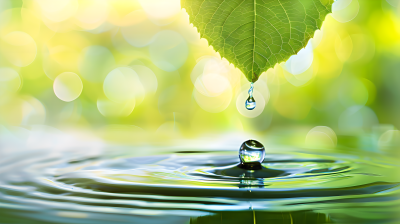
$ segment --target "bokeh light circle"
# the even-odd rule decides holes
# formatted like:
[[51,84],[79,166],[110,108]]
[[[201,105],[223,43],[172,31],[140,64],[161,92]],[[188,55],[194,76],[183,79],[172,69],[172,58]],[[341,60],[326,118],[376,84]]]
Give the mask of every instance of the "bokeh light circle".
[[307,84],[313,77],[314,71],[314,67],[316,66],[310,66],[307,70],[300,74],[292,74],[292,73],[288,71],[290,66],[283,62],[284,63],[279,64],[279,65],[284,76],[288,82],[295,86],[301,86]]
[[338,125],[342,132],[355,133],[362,133],[370,130],[374,127],[379,124],[379,123],[378,119],[374,111],[368,107],[364,106],[356,105],[348,108],[340,115],[339,119],[339,123]]
[[332,8],[332,17],[338,21],[339,22],[344,23],[348,22],[352,20],[358,15],[359,9],[359,4],[358,0],[337,0],[333,3]]
[[14,65],[20,67],[24,67],[32,63],[36,57],[37,51],[37,47],[35,42],[33,38],[28,34],[24,32],[18,31],[14,31],[2,37],[1,49],[5,57]]
[[136,10],[141,9],[141,7],[138,1],[136,0],[108,0],[109,10],[109,15],[107,21],[111,24],[115,26],[124,26],[128,24],[133,21],[127,21],[125,16]]
[[180,0],[139,0],[139,2],[143,8],[145,12],[149,15],[149,17],[159,25],[164,25],[168,24],[174,20],[176,14],[178,14],[181,10]]
[[194,66],[190,75],[191,80],[194,86],[198,78],[202,76],[204,72],[206,65],[212,60],[216,58],[210,56],[206,56],[198,60],[197,64]]
[[79,7],[77,13],[75,14],[76,24],[82,28],[87,30],[91,30],[97,28],[105,22],[108,16],[109,11],[108,10],[108,5],[106,0],[80,0],[79,3]]
[[120,103],[115,102],[107,99],[98,99],[97,102],[97,107],[99,111],[103,116],[108,117],[125,117],[131,114],[135,106],[135,99],[131,99],[127,101]]
[[208,73],[208,74],[198,77],[194,85],[197,91],[198,91],[204,95],[210,97],[214,97],[218,96],[224,92],[226,90],[231,87],[229,82],[225,77],[215,73]]
[[378,141],[378,145],[380,150],[388,154],[395,155],[397,156],[400,155],[400,131],[398,130],[388,130],[381,135]]
[[157,91],[158,85],[157,77],[156,76],[154,72],[149,68],[143,65],[133,65],[131,66],[130,66],[137,74],[138,75],[146,93],[153,94]]
[[103,88],[104,92],[108,99],[118,103],[123,103],[129,100],[137,98],[140,103],[143,99],[144,95],[144,89],[142,84],[136,72],[132,69],[128,67],[120,67],[111,71],[107,76],[104,82]]
[[154,64],[161,69],[168,72],[176,71],[178,69],[185,63],[189,54],[189,50],[188,45],[185,39],[178,33],[174,31],[169,30],[165,30],[158,33],[155,38],[154,42],[151,43],[149,49],[151,59]]
[[36,0],[41,10],[43,16],[44,16],[48,19],[54,22],[61,22],[66,20],[73,16],[77,11],[79,5],[78,0],[65,0],[61,1],[47,0]]
[[314,148],[332,148],[336,146],[337,144],[337,138],[336,134],[330,127],[324,126],[318,126],[313,128],[308,132],[308,133],[305,140],[306,146]]
[[44,123],[46,118],[46,111],[44,105],[37,99],[31,96],[23,96],[22,111],[22,118],[21,125],[39,125]]
[[83,87],[82,81],[78,75],[72,72],[64,72],[57,76],[53,84],[53,89],[56,96],[61,100],[68,102],[72,101],[79,97],[82,91]]
[[197,91],[201,92],[205,96],[213,97],[217,96],[223,92],[228,88],[234,88],[239,81],[242,74],[238,73],[236,69],[229,65],[229,64],[226,60],[222,60],[219,58],[208,56],[206,56],[199,59],[197,63],[194,67],[190,75],[191,80]]
[[226,90],[217,96],[212,97],[205,95],[200,92],[195,88],[193,91],[194,98],[198,105],[204,110],[211,113],[219,113],[225,110],[229,105],[232,99],[233,94],[230,85]]

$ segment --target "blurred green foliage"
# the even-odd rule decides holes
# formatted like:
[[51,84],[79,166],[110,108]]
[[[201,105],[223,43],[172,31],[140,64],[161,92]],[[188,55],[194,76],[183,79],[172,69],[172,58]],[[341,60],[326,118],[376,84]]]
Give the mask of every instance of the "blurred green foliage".
[[331,136],[363,133],[377,133],[377,137],[400,126],[400,103],[399,75],[400,67],[400,6],[397,1],[385,0],[368,1],[358,0],[337,0],[333,6],[333,13],[327,16],[322,28],[299,54],[263,73],[255,85],[256,110],[246,111],[244,105],[249,84],[242,73],[215,52],[189,22],[187,13],[180,9],[180,0],[68,0],[64,1],[40,0],[1,0],[0,6],[0,123],[8,130],[18,127],[17,135],[38,125],[46,125],[65,131],[71,130],[93,134],[109,140],[123,142],[148,141],[153,139],[192,138],[200,136],[236,132],[255,136],[289,127],[301,143],[314,126],[328,126],[322,137],[312,131],[311,142],[325,142],[324,137],[336,145],[337,141]]

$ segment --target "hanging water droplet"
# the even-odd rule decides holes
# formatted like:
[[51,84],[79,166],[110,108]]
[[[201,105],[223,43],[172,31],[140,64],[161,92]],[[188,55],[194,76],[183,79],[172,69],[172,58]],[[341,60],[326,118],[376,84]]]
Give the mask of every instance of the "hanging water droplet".
[[263,145],[259,142],[255,140],[246,140],[241,146],[239,152],[240,164],[239,166],[246,169],[260,169],[262,168],[261,163],[263,162],[265,154],[265,149]]
[[248,92],[249,96],[245,103],[246,108],[247,110],[251,110],[255,109],[256,105],[256,102],[254,98],[253,97],[254,83],[252,82],[250,86],[250,88]]
[[251,110],[255,109],[256,105],[256,103],[253,97],[249,97],[246,101],[246,108],[247,110]]

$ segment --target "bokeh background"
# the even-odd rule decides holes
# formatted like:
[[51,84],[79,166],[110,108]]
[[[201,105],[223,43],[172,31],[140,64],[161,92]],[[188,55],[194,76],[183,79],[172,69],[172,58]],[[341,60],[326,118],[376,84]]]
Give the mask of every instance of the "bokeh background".
[[209,141],[224,139],[228,142],[242,141],[247,138],[260,138],[271,143],[282,144],[292,144],[309,147],[334,147],[338,144],[347,144],[355,135],[359,146],[367,150],[376,151],[400,145],[400,118],[400,0],[337,0],[333,6],[333,13],[327,16],[322,28],[298,54],[264,73],[255,84],[256,109],[248,112],[244,106],[250,84],[240,71],[214,51],[189,22],[187,13],[181,9],[179,0],[0,0],[0,137],[1,142],[16,141],[28,145],[34,141],[44,144],[54,141],[60,136],[72,135],[76,138],[83,139],[95,138],[120,144],[178,144],[183,139]]

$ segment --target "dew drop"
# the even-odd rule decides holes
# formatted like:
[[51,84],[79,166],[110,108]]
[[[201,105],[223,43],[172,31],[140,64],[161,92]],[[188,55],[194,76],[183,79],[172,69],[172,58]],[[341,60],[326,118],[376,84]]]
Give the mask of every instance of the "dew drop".
[[247,110],[251,110],[255,109],[256,105],[256,102],[254,98],[253,97],[254,83],[252,82],[250,86],[250,88],[248,92],[249,94],[249,96],[245,103],[245,106]]
[[241,146],[239,152],[240,163],[239,167],[247,169],[260,169],[262,168],[261,163],[263,162],[265,154],[265,149],[263,145],[259,142],[255,140],[246,140]]
[[246,108],[247,110],[251,110],[255,109],[256,105],[256,103],[253,97],[248,97],[248,99],[246,101]]

